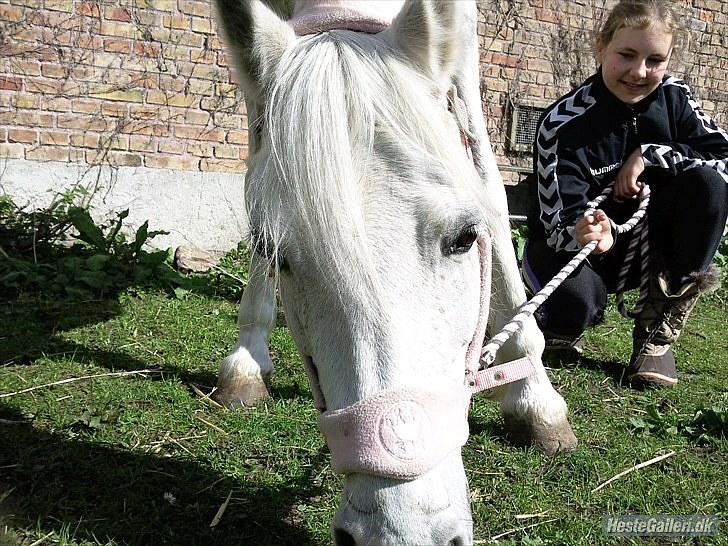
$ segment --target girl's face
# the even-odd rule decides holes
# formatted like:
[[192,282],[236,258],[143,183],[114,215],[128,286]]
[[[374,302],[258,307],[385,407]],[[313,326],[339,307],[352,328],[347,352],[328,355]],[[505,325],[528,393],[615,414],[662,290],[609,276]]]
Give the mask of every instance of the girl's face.
[[655,90],[663,78],[672,50],[672,34],[661,24],[655,24],[643,29],[623,27],[615,32],[610,42],[605,46],[600,46],[597,51],[598,62],[602,65],[602,75],[607,87],[615,96],[628,105],[636,104]]

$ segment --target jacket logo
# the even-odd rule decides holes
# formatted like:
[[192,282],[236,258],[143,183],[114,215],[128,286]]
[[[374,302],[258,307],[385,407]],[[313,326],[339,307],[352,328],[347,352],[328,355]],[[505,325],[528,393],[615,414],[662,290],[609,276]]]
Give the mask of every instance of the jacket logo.
[[599,176],[606,173],[610,172],[615,169],[619,167],[622,163],[620,162],[605,166],[598,169],[591,169],[590,167],[590,171],[593,176]]

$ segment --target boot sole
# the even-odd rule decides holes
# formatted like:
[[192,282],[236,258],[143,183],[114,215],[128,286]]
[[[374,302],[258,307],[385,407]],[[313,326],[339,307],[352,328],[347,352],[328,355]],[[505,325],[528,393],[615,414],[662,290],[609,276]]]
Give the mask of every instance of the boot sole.
[[674,378],[654,372],[640,372],[628,376],[628,381],[636,383],[641,383],[645,385],[660,386],[673,386],[678,384],[678,380]]

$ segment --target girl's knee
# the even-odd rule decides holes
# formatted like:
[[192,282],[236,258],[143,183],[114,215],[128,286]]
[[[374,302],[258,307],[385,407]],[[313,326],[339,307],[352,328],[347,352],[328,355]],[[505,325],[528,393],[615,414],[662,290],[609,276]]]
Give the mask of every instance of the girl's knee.
[[539,321],[540,325],[552,333],[576,336],[580,335],[586,329],[601,321],[606,305],[606,290],[600,291],[598,287],[591,287],[591,290],[583,286],[576,290],[571,289],[567,286],[565,290],[558,289],[552,296],[552,300],[547,302],[545,312],[542,318],[543,323]]
[[701,166],[685,171],[679,175],[680,181],[684,186],[685,191],[696,192],[710,197],[714,200],[718,197],[728,195],[728,182],[715,170],[711,168]]

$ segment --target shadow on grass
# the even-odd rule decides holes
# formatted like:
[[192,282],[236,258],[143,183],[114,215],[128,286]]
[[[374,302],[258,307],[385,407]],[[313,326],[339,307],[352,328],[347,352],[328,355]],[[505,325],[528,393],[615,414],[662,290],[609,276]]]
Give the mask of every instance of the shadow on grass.
[[624,363],[616,360],[600,360],[584,356],[563,358],[558,355],[544,353],[544,364],[550,368],[568,370],[578,368],[587,369],[598,372],[612,379],[615,384],[625,387],[629,385],[626,378],[626,368]]
[[[76,358],[113,371],[129,371],[159,367],[157,363],[147,361],[116,350],[106,350],[95,347],[88,347],[65,338],[62,334],[81,327],[106,322],[120,315],[123,309],[117,300],[99,300],[86,302],[56,302],[48,303],[17,301],[11,302],[0,302],[0,367],[14,365],[31,365],[39,358],[66,356],[70,358]],[[192,382],[203,385],[214,385],[217,381],[214,373],[194,372],[173,366],[165,365],[160,368],[176,375],[185,383]],[[154,375],[150,379],[160,379],[162,376]]]
[[509,442],[503,421],[499,419],[495,420],[478,417],[469,416],[468,419],[469,430],[471,436],[477,436],[483,434],[499,443],[501,442],[515,446],[516,444]]
[[[0,524],[8,524],[16,528],[38,528],[40,533],[69,533],[75,540],[140,546],[159,545],[212,545],[221,546],[246,544],[313,545],[315,540],[296,520],[296,504],[321,494],[313,479],[324,465],[326,456],[321,453],[314,455],[313,464],[298,478],[283,485],[270,486],[250,476],[245,479],[227,476],[195,462],[89,444],[79,439],[72,440],[50,433],[37,430],[11,407],[0,405],[0,513]],[[218,525],[211,529],[210,524],[231,490],[232,498]]]

